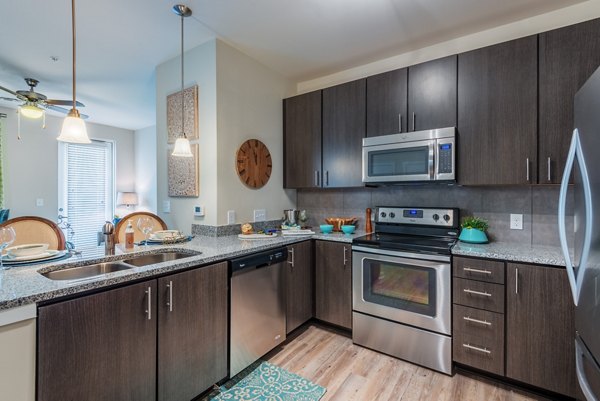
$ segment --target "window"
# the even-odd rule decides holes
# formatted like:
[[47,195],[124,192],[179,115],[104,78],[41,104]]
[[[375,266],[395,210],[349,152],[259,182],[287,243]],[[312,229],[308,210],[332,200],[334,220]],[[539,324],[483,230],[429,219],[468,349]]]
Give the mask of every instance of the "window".
[[71,234],[65,232],[66,239],[72,242],[76,249],[83,249],[97,246],[97,234],[102,228],[105,221],[112,220],[114,212],[114,144],[109,141],[92,140],[92,144],[59,143],[59,208],[63,209],[62,214],[68,216],[68,221],[72,229]]

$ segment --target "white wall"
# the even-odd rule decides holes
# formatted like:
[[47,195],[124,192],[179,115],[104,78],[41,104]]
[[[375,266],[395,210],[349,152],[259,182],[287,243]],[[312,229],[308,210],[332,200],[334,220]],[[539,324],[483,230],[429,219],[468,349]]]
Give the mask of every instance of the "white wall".
[[[290,95],[294,88],[290,81],[249,57],[221,41],[217,41],[217,74],[218,172],[218,210],[217,225],[227,224],[227,210],[235,210],[237,223],[253,221],[253,209],[267,209],[267,220],[282,218],[284,209],[294,208],[296,199],[295,190],[283,190],[283,132],[282,99]],[[241,182],[235,170],[235,151],[245,141],[252,138],[260,139],[268,148],[273,160],[272,175],[266,185],[259,189],[250,189]]]
[[[168,197],[167,176],[167,151],[172,151],[172,145],[167,145],[166,100],[167,96],[180,90],[180,58],[176,57],[156,67],[156,119],[157,157],[158,213],[165,221],[169,228],[179,229],[185,233],[190,233],[193,221],[200,224],[217,225],[217,156],[216,152],[217,130],[216,81],[216,40],[212,40],[186,52],[185,59],[185,88],[197,83],[199,90],[199,132],[200,156],[200,198],[172,198]],[[206,216],[202,218],[193,218],[193,209],[194,205],[203,205],[206,209]],[[163,201],[171,201],[171,213],[163,213]]]
[[463,52],[531,35],[588,20],[600,17],[600,0],[589,0],[582,3],[501,26],[440,43],[420,49],[334,73],[329,75],[297,83],[297,93],[303,93],[366,77],[372,75]]
[[143,210],[157,213],[157,150],[156,125],[134,131],[135,171],[135,190],[138,194],[139,204],[136,210]]
[[[10,216],[35,215],[55,221],[58,214],[58,141],[56,140],[64,118],[46,114],[46,128],[42,129],[42,120],[21,119],[21,140],[17,140],[17,115],[15,109],[0,108],[0,112],[7,114],[8,118],[3,120],[3,136],[2,140],[3,156],[5,207],[11,209]],[[97,124],[87,123],[88,134],[91,138],[113,140],[116,148],[116,191],[133,191],[135,183],[134,138],[133,131]],[[44,199],[44,206],[38,208],[35,201],[39,198]]]

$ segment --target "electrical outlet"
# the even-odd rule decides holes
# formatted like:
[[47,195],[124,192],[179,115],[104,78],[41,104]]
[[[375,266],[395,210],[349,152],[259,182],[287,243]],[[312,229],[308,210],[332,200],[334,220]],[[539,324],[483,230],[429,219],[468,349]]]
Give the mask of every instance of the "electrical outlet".
[[163,201],[163,213],[170,213],[171,209],[171,206],[170,201]]
[[36,206],[39,207],[43,207],[44,205],[44,199],[42,198],[37,198],[36,201]]
[[510,214],[510,229],[522,230],[523,228],[523,215],[521,214]]
[[231,210],[227,211],[227,223],[230,224],[235,224],[236,219],[236,215],[235,210]]
[[205,210],[204,206],[195,206],[194,209],[194,216],[198,217],[202,217],[205,216]]
[[266,210],[264,209],[256,209],[258,210],[254,210],[254,222],[261,222],[266,220]]

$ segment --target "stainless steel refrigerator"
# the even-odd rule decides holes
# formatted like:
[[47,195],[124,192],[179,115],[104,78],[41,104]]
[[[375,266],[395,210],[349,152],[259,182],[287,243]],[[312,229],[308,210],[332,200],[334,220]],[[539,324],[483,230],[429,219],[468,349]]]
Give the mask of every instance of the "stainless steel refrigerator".
[[[575,306],[576,332],[576,358],[577,378],[583,393],[588,401],[600,400],[600,67],[588,80],[577,93],[575,97],[575,126],[561,186],[558,216],[560,237]],[[565,219],[567,191],[574,191],[574,231],[567,233]],[[573,247],[570,253],[568,237],[573,237]],[[574,184],[571,189],[568,185],[571,176]]]

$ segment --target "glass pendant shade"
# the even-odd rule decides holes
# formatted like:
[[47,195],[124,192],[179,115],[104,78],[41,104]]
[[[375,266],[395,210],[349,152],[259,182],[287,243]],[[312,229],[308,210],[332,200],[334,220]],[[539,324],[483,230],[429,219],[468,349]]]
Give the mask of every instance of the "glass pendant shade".
[[20,111],[23,116],[28,118],[37,119],[43,116],[44,112],[44,110],[32,104],[27,104],[20,107]]
[[190,141],[185,137],[181,136],[176,140],[173,152],[172,151],[172,156],[179,157],[193,157],[193,155],[191,149]]
[[81,118],[77,116],[73,116],[69,115],[65,119],[63,123],[60,136],[56,139],[63,142],[78,143],[92,143],[88,136],[86,127],[85,123]]

